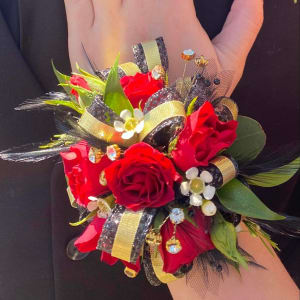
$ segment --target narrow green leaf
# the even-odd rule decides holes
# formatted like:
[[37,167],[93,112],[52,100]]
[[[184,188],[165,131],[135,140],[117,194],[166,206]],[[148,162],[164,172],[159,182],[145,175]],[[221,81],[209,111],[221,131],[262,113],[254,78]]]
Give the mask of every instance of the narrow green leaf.
[[189,213],[190,208],[186,207],[188,208],[184,208],[184,212],[185,220],[192,224],[194,226],[198,228],[198,227],[193,217],[189,216],[188,211]]
[[154,219],[153,228],[155,230],[159,231],[161,226],[166,218],[166,217],[162,210],[160,210],[156,215]]
[[270,210],[248,187],[247,187],[238,180],[234,179],[217,191],[217,195],[219,199],[223,206],[232,211],[242,215],[254,218],[268,220],[281,220],[286,218]]
[[179,136],[175,137],[169,144],[168,148],[168,152],[170,155],[172,151],[176,149],[177,141],[178,143]]
[[[70,84],[66,84],[73,89],[78,92],[79,96],[80,97],[78,101],[81,107],[84,108],[90,106],[94,98],[97,94],[96,92],[93,92],[79,86],[77,86]],[[67,86],[64,84],[60,84],[62,87]]]
[[[59,82],[64,89],[69,95],[71,91],[71,89],[67,84],[70,82],[70,76],[65,75],[59,72],[56,68],[54,64],[53,60],[51,61],[53,70]],[[64,84],[65,84],[67,85],[63,85]]]
[[58,106],[66,106],[76,111],[81,114],[83,113],[83,109],[78,105],[71,101],[55,99],[50,99],[52,100],[46,100],[43,102],[49,105]]
[[198,96],[194,98],[189,105],[187,109],[187,111],[186,115],[188,116],[192,114],[193,113],[195,104],[198,98]]
[[266,135],[261,126],[257,121],[251,118],[239,115],[238,118],[237,138],[231,147],[226,150],[225,153],[231,155],[237,162],[241,164],[249,162],[255,159],[263,149],[266,143]]
[[105,90],[105,84],[100,78],[96,78],[80,74],[74,73],[73,74],[81,77],[85,79],[88,84],[88,85],[92,91],[96,91],[99,94],[103,95]]
[[247,268],[247,261],[239,252],[237,248],[237,236],[235,228],[233,224],[226,221],[218,211],[214,218],[213,224],[210,231],[211,239],[215,247],[224,255],[229,259],[239,264],[246,268]]
[[76,67],[79,72],[80,72],[80,76],[83,75],[87,77],[91,77],[95,79],[100,79],[99,77],[88,72],[81,68],[78,63],[76,63]]
[[86,217],[79,221],[74,223],[68,223],[72,226],[75,227],[79,226],[83,224],[90,219],[94,217],[97,213],[98,209],[95,210],[89,213]]
[[300,157],[290,163],[281,167],[267,172],[261,173],[251,176],[245,176],[246,180],[250,185],[254,185],[264,187],[272,187],[277,186],[286,182],[295,175],[295,173],[299,170],[300,166]]
[[113,110],[113,111],[119,115],[122,111],[126,109],[132,112],[133,114],[133,108],[130,102],[126,96],[125,95],[122,87],[120,83],[120,79],[118,73],[118,63],[119,57],[118,57],[115,62],[114,66],[112,67],[107,80],[104,95],[104,103]]

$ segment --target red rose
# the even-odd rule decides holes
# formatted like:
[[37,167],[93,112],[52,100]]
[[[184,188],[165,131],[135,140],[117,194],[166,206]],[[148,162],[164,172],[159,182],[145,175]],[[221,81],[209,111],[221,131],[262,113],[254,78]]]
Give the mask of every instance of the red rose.
[[82,141],[77,144],[70,147],[70,151],[61,153],[64,165],[65,174],[68,179],[68,183],[70,187],[71,191],[75,198],[77,203],[82,206],[86,206],[91,201],[87,198],[90,196],[98,196],[108,191],[109,191],[107,186],[103,186],[99,183],[99,179],[100,173],[112,162],[105,155],[99,163],[95,164],[89,161],[88,155],[90,148],[85,141]]
[[185,171],[192,167],[201,166],[207,166],[210,160],[216,156],[220,151],[231,146],[236,138],[236,130],[238,123],[237,121],[221,122],[218,118],[211,103],[205,102],[198,110],[187,117],[186,123],[184,128],[180,134],[175,150],[172,152],[172,156],[176,164],[181,170]]
[[169,253],[166,248],[166,242],[173,236],[174,230],[174,226],[170,220],[168,220],[161,230],[162,239],[162,243],[159,247],[160,252],[164,262],[164,266],[163,270],[168,273],[174,273],[183,265],[191,263],[196,257],[202,253],[210,250],[215,248],[210,238],[208,231],[208,223],[209,219],[203,215],[200,211],[195,209],[195,214],[194,219],[197,225],[197,227],[185,220],[182,224],[177,225],[176,232],[176,237],[180,242],[182,249],[179,253],[175,254]]
[[[90,88],[86,80],[82,77],[77,75],[73,75],[70,79],[70,83],[75,86],[78,86],[88,90],[90,90]],[[78,100],[79,95],[77,91],[74,89],[72,89],[71,92]]]
[[123,88],[124,92],[130,101],[134,108],[139,108],[139,104],[143,110],[145,104],[149,97],[155,93],[159,90],[163,88],[164,84],[162,79],[157,80],[152,77],[151,72],[145,73],[147,74],[138,73],[134,76],[125,76],[121,78],[121,84]]
[[130,147],[125,153],[124,158],[115,162],[105,170],[106,178],[110,189],[116,198],[116,203],[124,206],[129,209],[136,211],[148,207],[159,207],[164,205],[173,200],[174,200],[174,192],[173,185],[175,181],[180,181],[181,177],[176,171],[171,161],[161,153],[145,143],[139,143]]

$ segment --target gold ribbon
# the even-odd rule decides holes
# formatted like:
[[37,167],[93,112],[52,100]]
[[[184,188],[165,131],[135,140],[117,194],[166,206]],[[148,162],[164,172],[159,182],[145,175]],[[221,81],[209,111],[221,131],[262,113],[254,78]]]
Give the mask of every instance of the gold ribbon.
[[140,134],[139,135],[139,139],[140,141],[144,140],[147,135],[161,123],[166,120],[173,117],[185,117],[185,112],[184,105],[182,102],[175,100],[167,102],[166,102],[160,105],[153,109],[144,116],[144,128]]
[[213,165],[218,168],[222,175],[223,181],[222,186],[223,186],[227,183],[233,179],[237,176],[237,170],[234,164],[228,157],[224,156],[218,156],[209,163],[213,164]]
[[233,118],[233,120],[237,120],[238,114],[238,107],[237,105],[232,99],[224,97],[224,98],[221,99],[220,104],[221,104],[227,108],[230,112]]
[[177,279],[173,274],[164,272],[163,269],[163,260],[159,251],[153,247],[151,245],[150,247],[150,251],[151,261],[154,272],[156,276],[161,282],[166,284],[170,282],[174,281]]
[[119,68],[122,69],[127,76],[132,76],[137,75],[135,74],[141,72],[139,68],[136,64],[132,62],[127,62],[129,63],[126,63],[119,65]]
[[122,260],[129,262],[131,261],[131,254],[136,234],[137,231],[140,224],[141,219],[143,215],[144,211],[133,212],[133,211],[126,210],[123,214],[120,221],[115,237],[112,249],[111,255]]
[[82,115],[78,123],[81,127],[89,133],[97,138],[105,141],[109,143],[113,143],[128,147],[133,144],[137,142],[136,137],[136,136],[128,140],[122,139],[121,134],[122,136],[122,134],[118,132],[112,127],[102,122],[97,119],[86,110],[85,111]]
[[153,69],[156,65],[160,65],[162,64],[161,60],[158,46],[156,40],[151,41],[145,42],[141,44],[143,48],[145,56],[149,71]]

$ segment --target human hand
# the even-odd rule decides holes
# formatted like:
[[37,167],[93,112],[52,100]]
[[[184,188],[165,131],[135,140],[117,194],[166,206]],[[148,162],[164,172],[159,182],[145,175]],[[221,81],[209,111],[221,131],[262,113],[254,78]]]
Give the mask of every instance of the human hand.
[[[229,88],[230,92],[235,88],[242,75],[246,59],[260,29],[263,21],[263,0],[235,0],[222,31],[211,42],[196,16],[193,0],[155,0],[149,1],[137,0],[65,0],[68,24],[69,40],[69,53],[72,69],[75,70],[76,61],[82,67],[88,69],[87,61],[83,49],[83,44],[88,55],[100,70],[112,65],[118,53],[121,53],[121,62],[133,61],[131,46],[136,43],[154,39],[159,36],[163,36],[168,50],[170,66],[169,72],[171,81],[181,76],[183,69],[183,62],[180,56],[182,50],[191,48],[199,54],[215,61],[219,72],[223,70],[229,70],[234,71],[234,78]],[[186,74],[192,74],[194,71],[192,65]]]

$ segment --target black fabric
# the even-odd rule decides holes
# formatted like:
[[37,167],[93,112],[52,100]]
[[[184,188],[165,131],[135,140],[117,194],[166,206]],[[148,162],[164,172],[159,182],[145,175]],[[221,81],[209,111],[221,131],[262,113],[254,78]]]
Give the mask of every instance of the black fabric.
[[[134,281],[126,278],[121,264],[111,267],[99,262],[99,253],[95,252],[81,262],[72,262],[65,256],[65,248],[68,241],[79,234],[80,228],[69,227],[68,222],[75,220],[76,211],[69,206],[65,190],[65,182],[61,164],[50,161],[35,165],[15,164],[0,161],[0,208],[2,213],[0,220],[0,300],[51,300],[135,299],[172,299],[166,287],[156,288],[150,287],[141,273]],[[0,0],[0,73],[0,148],[4,149],[11,146],[46,139],[55,131],[51,113],[37,113],[14,112],[13,108],[25,99],[35,97],[56,87],[56,81],[50,66],[50,59],[53,58],[56,65],[62,72],[70,73],[67,51],[67,32],[63,0],[19,0],[19,14],[14,0]],[[299,137],[299,16],[299,8],[290,1],[272,0],[265,3],[265,23],[247,63],[244,76],[232,97],[238,102],[242,114],[251,116],[261,122],[268,135],[268,147],[273,148],[291,141]],[[198,16],[211,38],[220,31],[233,0],[195,0]],[[295,214],[300,213],[295,190],[296,178],[283,186],[263,192],[259,191],[261,197],[269,206]],[[295,279],[299,279],[299,242],[282,239],[282,257],[287,267]],[[19,23],[19,35],[15,26]]]

